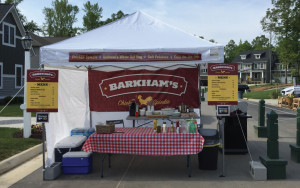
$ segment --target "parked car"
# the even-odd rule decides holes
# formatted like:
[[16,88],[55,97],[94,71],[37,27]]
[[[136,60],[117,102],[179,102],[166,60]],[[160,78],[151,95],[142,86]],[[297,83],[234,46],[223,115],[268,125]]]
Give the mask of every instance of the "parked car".
[[285,88],[281,91],[282,96],[286,96],[292,94],[294,95],[295,94],[294,90],[294,86],[289,87]]
[[250,92],[249,86],[245,84],[239,84],[238,87],[238,91],[242,91],[243,93],[246,92]]

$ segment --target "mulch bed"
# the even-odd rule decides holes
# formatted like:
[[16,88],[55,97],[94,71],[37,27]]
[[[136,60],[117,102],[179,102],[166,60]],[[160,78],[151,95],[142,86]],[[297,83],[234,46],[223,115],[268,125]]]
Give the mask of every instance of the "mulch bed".
[[[277,86],[275,85],[273,86],[265,86],[253,88],[252,87],[251,92],[261,91],[270,89],[274,89],[277,88]],[[278,89],[282,88],[283,87],[288,87],[293,85],[289,84],[280,84],[278,87]]]
[[[13,138],[23,138],[23,132],[16,132],[13,134]],[[42,139],[42,134],[31,134],[30,138],[38,139]]]

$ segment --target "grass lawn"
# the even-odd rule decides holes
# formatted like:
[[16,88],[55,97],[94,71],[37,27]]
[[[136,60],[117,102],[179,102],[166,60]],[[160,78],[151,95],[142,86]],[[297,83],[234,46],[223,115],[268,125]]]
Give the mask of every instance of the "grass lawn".
[[[275,89],[269,89],[271,90],[267,90],[252,92],[244,93],[243,96],[243,98],[260,99],[271,99],[271,93],[277,90]],[[279,91],[278,89],[277,91]]]
[[[2,117],[23,117],[23,110],[20,109],[20,104],[12,104],[10,105],[9,105],[4,109],[0,115]],[[34,117],[36,116],[36,113],[31,113],[31,116]],[[2,105],[0,105],[0,111],[2,110],[4,106]]]
[[1,126],[0,131],[0,161],[1,161],[14,155],[32,147],[41,143],[43,141],[39,139],[27,138],[13,138],[13,134],[17,131],[19,131],[19,129],[17,128],[2,128]]

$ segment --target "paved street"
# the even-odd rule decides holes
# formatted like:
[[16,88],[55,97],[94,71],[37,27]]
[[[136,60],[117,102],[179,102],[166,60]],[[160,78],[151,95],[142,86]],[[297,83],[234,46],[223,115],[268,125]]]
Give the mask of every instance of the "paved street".
[[[287,179],[281,180],[254,181],[249,172],[249,162],[251,158],[249,154],[235,155],[225,155],[225,166],[224,173],[225,177],[219,177],[222,173],[222,157],[220,151],[218,157],[218,170],[208,171],[198,169],[198,164],[197,155],[191,156],[192,172],[192,178],[187,178],[186,160],[186,156],[175,156],[167,157],[147,156],[113,155],[112,162],[112,166],[109,170],[106,158],[104,165],[104,178],[100,178],[99,161],[99,156],[94,153],[94,169],[90,174],[82,175],[66,175],[62,174],[57,180],[51,181],[42,181],[42,171],[41,167],[31,173],[25,174],[23,179],[19,180],[10,187],[14,188],[23,187],[131,187],[220,187],[224,188],[241,187],[297,187],[300,182],[300,165],[290,160],[290,151],[289,144],[294,144],[296,141],[296,112],[291,110],[266,105],[266,113],[273,109],[279,116],[279,143],[280,158],[287,160],[288,164],[286,169]],[[253,125],[257,125],[257,115],[258,103],[254,102],[248,101],[248,113],[254,117],[248,120],[248,141],[250,152],[254,161],[259,161],[259,155],[266,156],[266,138],[257,138],[254,134]],[[207,102],[202,102],[202,119],[205,128],[216,128],[217,122],[215,115],[215,106],[207,106]],[[17,170],[20,174],[25,169],[21,167]],[[40,160],[40,167],[42,164],[41,157],[32,161]]]

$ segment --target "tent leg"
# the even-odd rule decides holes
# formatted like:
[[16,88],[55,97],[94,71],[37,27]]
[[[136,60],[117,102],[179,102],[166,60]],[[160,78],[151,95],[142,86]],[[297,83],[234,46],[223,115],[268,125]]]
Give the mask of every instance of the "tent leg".
[[100,168],[101,178],[103,178],[103,168],[104,154],[102,153],[100,153]]
[[220,130],[222,130],[222,172],[220,176],[221,177],[225,177],[224,171],[225,169],[225,146],[224,131],[224,124],[222,118],[220,118],[219,121]]
[[188,173],[188,177],[191,177],[191,172],[190,159],[190,155],[187,155],[187,163]]
[[92,128],[92,112],[90,110],[90,128]]
[[43,157],[43,180],[45,180],[45,123],[42,123],[42,143]]
[[201,120],[201,83],[200,72],[201,72],[200,68],[200,64],[197,65],[198,71],[198,83],[199,97],[199,111],[200,119],[200,123],[202,123]]

